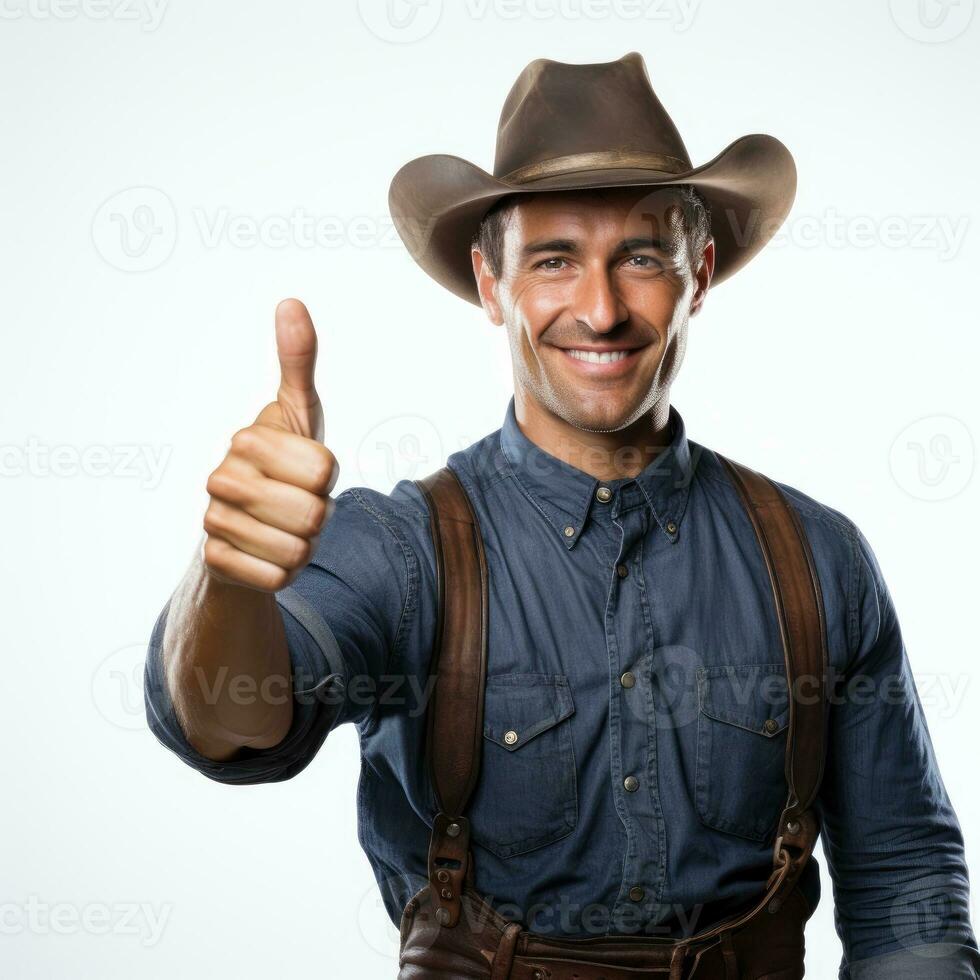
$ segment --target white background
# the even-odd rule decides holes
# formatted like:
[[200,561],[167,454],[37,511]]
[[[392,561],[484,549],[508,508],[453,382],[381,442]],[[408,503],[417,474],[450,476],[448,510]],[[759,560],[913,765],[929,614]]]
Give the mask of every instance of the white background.
[[[335,731],[313,763],[294,781],[255,787],[222,787],[181,764],[145,730],[139,672],[150,627],[199,542],[205,482],[229,440],[276,392],[273,308],[286,295],[304,299],[319,327],[327,439],[343,467],[337,491],[356,483],[387,489],[400,477],[421,475],[500,424],[511,388],[506,337],[481,312],[433,284],[407,257],[386,216],[388,182],[401,163],[428,152],[454,153],[490,169],[499,107],[519,71],[535,57],[594,63],[638,50],[698,164],[746,132],[773,132],[791,148],[799,167],[799,197],[779,239],[707,300],[673,396],[692,438],[797,487],[855,519],[873,545],[894,598],[946,783],[963,827],[974,879],[980,876],[980,797],[975,782],[979,708],[977,606],[980,482],[973,476],[978,426],[977,176],[980,28],[970,0],[948,7],[931,0],[723,3],[719,0],[488,0],[355,3],[108,0],[0,0],[0,91],[4,92],[0,190],[2,444],[3,804],[0,814],[0,975],[13,978],[394,977],[398,944],[356,836],[357,737],[352,725]],[[829,883],[808,931],[808,977],[835,977],[839,955]],[[295,215],[327,230],[322,239],[275,225]]]

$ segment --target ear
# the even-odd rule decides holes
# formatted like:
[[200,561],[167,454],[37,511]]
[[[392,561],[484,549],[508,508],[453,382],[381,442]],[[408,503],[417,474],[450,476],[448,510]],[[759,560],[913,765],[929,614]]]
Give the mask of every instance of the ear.
[[714,238],[710,238],[705,247],[695,276],[696,288],[691,300],[690,315],[696,315],[700,310],[703,304],[712,278],[715,262],[715,245]]
[[497,280],[491,271],[489,265],[480,251],[474,247],[471,251],[473,270],[482,305],[490,321],[496,325],[503,325],[503,317],[496,295]]

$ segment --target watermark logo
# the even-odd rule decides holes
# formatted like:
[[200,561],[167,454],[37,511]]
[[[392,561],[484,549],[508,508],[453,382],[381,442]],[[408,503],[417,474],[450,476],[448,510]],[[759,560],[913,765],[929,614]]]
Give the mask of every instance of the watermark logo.
[[913,421],[899,433],[892,444],[889,454],[889,465],[892,476],[898,486],[911,496],[920,500],[933,502],[951,499],[962,491],[971,479],[975,464],[975,455],[973,439],[969,429],[961,420],[949,415],[933,415]]
[[[385,959],[397,962],[400,948],[400,930],[394,924],[386,906],[382,889],[390,895],[394,908],[401,912],[411,897],[427,884],[427,879],[413,873],[407,873],[403,876],[387,876],[380,884],[374,883],[362,895],[355,912],[360,936],[364,944]],[[434,940],[436,934],[431,931],[422,939],[424,945],[430,938]],[[417,933],[413,938],[417,944],[421,936]]]
[[143,272],[156,269],[169,259],[175,247],[177,236],[177,213],[172,201],[164,192],[157,188],[143,186],[125,189],[112,196],[98,209],[92,223],[92,236],[95,247],[104,260],[111,266],[125,272]]
[[890,13],[895,23],[902,32],[914,40],[926,43],[942,43],[955,39],[964,33],[972,21],[975,0],[889,0]]
[[358,445],[356,463],[359,480],[366,485],[378,484],[393,485],[403,479],[418,479],[439,467],[444,459],[442,438],[438,429],[430,420],[418,415],[399,415],[380,422],[367,432]]
[[412,43],[423,39],[431,34],[438,25],[442,14],[442,0],[359,0],[358,7],[361,19],[370,32],[382,41],[399,44]]
[[130,645],[117,649],[104,658],[95,671],[92,678],[91,695],[94,706],[106,721],[118,728],[129,731],[146,730],[143,694],[143,681],[144,665],[147,653],[147,644]]

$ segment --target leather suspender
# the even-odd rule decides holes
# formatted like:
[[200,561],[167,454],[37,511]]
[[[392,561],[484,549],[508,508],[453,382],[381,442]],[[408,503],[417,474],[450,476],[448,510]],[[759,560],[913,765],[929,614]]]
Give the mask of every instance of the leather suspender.
[[[486,560],[479,526],[466,492],[451,469],[447,466],[416,482],[427,500],[436,559],[438,607],[435,642],[428,675],[438,677],[427,711],[425,756],[438,810],[433,826],[428,856],[428,875],[435,906],[435,916],[440,925],[455,926],[460,915],[460,894],[466,879],[472,880],[469,820],[463,815],[478,778],[482,751],[484,695],[487,655],[488,590]],[[452,590],[449,602],[445,594],[449,583]]]
[[[465,884],[473,884],[470,825],[464,814],[479,775],[482,748],[483,702],[487,661],[488,590],[486,561],[478,521],[463,486],[448,466],[416,482],[427,500],[436,559],[438,597],[437,632],[429,673],[439,678],[427,711],[425,754],[438,808],[429,847],[428,875],[439,924],[454,927],[460,915],[460,894]],[[823,776],[828,704],[828,661],[823,603],[811,549],[799,517],[777,486],[766,476],[716,453],[734,484],[751,521],[768,570],[781,635],[790,700],[785,763],[788,797],[777,826],[773,854],[773,868],[763,897],[748,910],[682,941],[683,947],[740,928],[763,910],[777,911],[810,858],[820,829],[811,807]]]

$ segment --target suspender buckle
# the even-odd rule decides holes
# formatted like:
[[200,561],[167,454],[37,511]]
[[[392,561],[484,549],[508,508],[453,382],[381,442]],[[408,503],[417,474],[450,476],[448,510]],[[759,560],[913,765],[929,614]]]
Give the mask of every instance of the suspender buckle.
[[468,874],[469,858],[470,825],[468,819],[462,816],[451,816],[440,810],[434,819],[428,857],[428,875],[435,913],[436,920],[441,926],[454,927],[459,919],[461,908],[461,894]]

